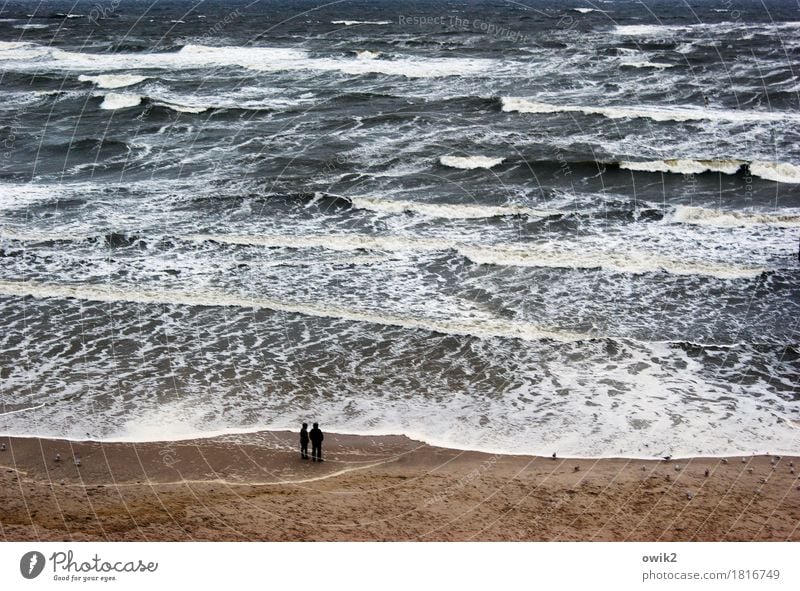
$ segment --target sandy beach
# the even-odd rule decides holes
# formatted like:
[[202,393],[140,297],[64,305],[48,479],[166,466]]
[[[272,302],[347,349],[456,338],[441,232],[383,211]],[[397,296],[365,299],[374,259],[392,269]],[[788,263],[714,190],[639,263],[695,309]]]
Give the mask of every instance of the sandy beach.
[[324,463],[300,460],[293,432],[262,432],[254,434],[165,443],[98,443],[28,438],[0,438],[7,448],[0,452],[0,535],[4,540],[127,541],[252,540],[297,541],[418,540],[645,541],[800,540],[800,481],[797,476],[798,458],[763,456],[648,461],[625,459],[582,460],[486,454],[433,447],[399,436],[372,437],[326,434]]

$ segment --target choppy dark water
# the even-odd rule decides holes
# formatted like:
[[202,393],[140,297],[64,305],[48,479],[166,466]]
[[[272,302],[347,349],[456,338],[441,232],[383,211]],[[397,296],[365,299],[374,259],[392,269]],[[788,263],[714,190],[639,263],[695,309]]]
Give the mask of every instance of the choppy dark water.
[[335,431],[408,434],[446,445],[492,450],[592,455],[797,451],[800,290],[797,250],[800,237],[800,10],[790,2],[610,2],[458,3],[337,3],[320,9],[309,3],[161,2],[155,3],[6,3],[0,13],[0,433],[141,440],[286,426],[314,418]]

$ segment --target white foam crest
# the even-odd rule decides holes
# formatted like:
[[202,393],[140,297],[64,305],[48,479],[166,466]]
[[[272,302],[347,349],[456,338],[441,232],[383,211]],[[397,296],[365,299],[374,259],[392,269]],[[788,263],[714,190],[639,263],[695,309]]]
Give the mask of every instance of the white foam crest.
[[415,317],[406,317],[372,311],[364,311],[338,307],[321,303],[296,303],[209,290],[191,292],[127,288],[104,285],[59,285],[28,281],[0,281],[0,294],[8,296],[46,298],[70,298],[82,300],[104,302],[120,302],[215,307],[240,307],[262,309],[326,318],[338,319],[456,335],[483,338],[508,338],[532,341],[547,340],[570,342],[591,339],[591,335],[565,331],[545,329],[526,322],[514,321],[489,316],[462,318],[445,318],[431,319]]
[[347,20],[335,20],[330,22],[333,24],[341,24],[346,26],[361,25],[387,25],[392,24],[392,21],[369,21]]
[[800,212],[786,213],[772,213],[729,211],[692,206],[678,206],[671,218],[674,222],[722,227],[733,227],[767,225],[778,227],[800,227]]
[[[85,199],[90,196],[102,195],[106,199],[112,190],[123,190],[127,189],[140,191],[148,195],[160,196],[167,192],[172,191],[178,192],[187,186],[183,180],[175,181],[161,179],[157,181],[149,180],[114,184],[100,184],[96,182],[38,184],[34,183],[0,183],[0,211],[4,209],[17,209],[44,201],[54,201],[64,199]],[[3,231],[10,231],[7,227]]]
[[537,217],[546,217],[563,213],[556,210],[539,210],[520,205],[512,204],[494,206],[475,204],[436,204],[422,203],[414,201],[379,199],[364,197],[350,197],[354,207],[380,213],[397,214],[408,212],[434,218],[453,219],[475,219],[522,215]]
[[657,25],[616,25],[612,32],[617,35],[626,36],[657,36],[661,34],[685,29],[687,27],[681,26]]
[[631,56],[620,58],[619,64],[623,66],[641,68],[653,68],[664,69],[673,67],[673,64],[659,63],[649,61],[647,58]]
[[241,87],[228,91],[224,90],[210,94],[191,93],[187,94],[173,92],[164,88],[148,88],[148,96],[155,105],[175,110],[179,112],[199,113],[212,109],[273,110],[284,110],[316,103],[318,99],[313,93],[304,93],[300,95],[287,95],[285,90],[279,89],[267,88],[260,86]]
[[9,51],[27,48],[31,48],[35,47],[35,44],[28,42],[1,41],[0,41],[0,51]]
[[173,110],[177,112],[197,114],[207,111],[210,107],[208,106],[197,105],[195,106],[156,100],[152,102],[156,106],[161,106]]
[[371,236],[359,234],[321,235],[259,235],[207,234],[193,234],[180,238],[192,241],[212,241],[230,244],[260,246],[271,248],[323,248],[336,251],[369,250],[377,250],[395,252],[422,251],[430,252],[434,251],[447,250],[454,247],[454,242],[442,239],[407,238],[390,236]]
[[100,106],[101,109],[108,110],[114,110],[134,107],[139,105],[142,101],[143,96],[118,93],[110,93],[105,95],[104,94],[104,99]]
[[764,179],[784,183],[800,183],[800,166],[794,164],[759,161],[753,161],[749,166],[749,170],[753,175],[758,176]]
[[736,174],[745,161],[737,160],[704,160],[682,159],[668,159],[670,160],[646,161],[641,162],[621,161],[619,164],[620,168],[629,170],[647,172],[663,172],[683,174],[700,174],[706,172],[720,172],[726,174]]
[[502,163],[505,158],[497,158],[482,156],[472,156],[462,157],[449,155],[440,157],[440,163],[445,166],[467,170],[481,168],[489,169]]
[[44,29],[50,26],[47,24],[21,24],[12,26],[14,29],[29,30]]
[[690,105],[673,106],[669,105],[588,106],[555,104],[540,102],[518,97],[501,97],[502,111],[510,112],[548,114],[557,113],[579,113],[587,115],[599,115],[612,119],[635,118],[647,118],[659,122],[704,120],[738,122],[800,122],[800,114],[774,111],[735,110],[713,109]]
[[683,25],[644,24],[634,25],[616,25],[611,33],[622,36],[657,37],[681,33],[712,30],[717,31],[753,30],[778,31],[784,29],[796,29],[800,24],[795,21],[760,23],[749,23],[742,21],[727,21],[729,22],[706,23],[699,23]]
[[376,52],[368,50],[360,50],[356,52],[356,56],[360,59],[375,59],[380,56],[380,52]]
[[16,209],[31,204],[52,199],[57,193],[58,187],[44,185],[24,184],[8,184],[2,183],[0,186],[0,210],[9,209]]
[[749,172],[753,175],[767,180],[784,183],[800,183],[800,166],[788,163],[757,161],[749,162],[742,160],[730,159],[726,160],[682,159],[666,159],[668,160],[645,161],[619,161],[620,168],[634,171],[647,172],[657,172],[683,174],[698,174],[709,171],[727,174],[736,174],[742,165],[747,165]]
[[[41,100],[41,97],[51,95],[59,95],[62,91],[8,91],[3,93],[3,100],[0,104],[0,110],[7,111],[12,111],[17,109],[23,105],[28,105]],[[0,141],[0,146],[5,147],[5,141]]]
[[291,69],[307,70],[340,71],[347,74],[356,75],[375,73],[413,78],[422,78],[477,75],[489,70],[494,60],[473,58],[414,58],[408,57],[389,60],[360,60],[329,58],[308,59],[302,63],[295,64]]
[[602,269],[620,273],[639,274],[663,272],[678,275],[697,275],[728,279],[743,279],[756,277],[764,272],[764,268],[733,265],[724,263],[680,260],[643,252],[604,252],[576,251],[572,245],[551,242],[545,245],[531,245],[510,247],[493,245],[468,244],[454,240],[357,235],[308,235],[304,236],[272,235],[255,236],[245,235],[193,234],[181,238],[192,241],[212,241],[230,244],[290,248],[322,248],[335,251],[372,250],[395,252],[438,252],[452,249],[477,264],[532,267]]
[[106,74],[102,75],[80,75],[78,79],[83,82],[90,82],[96,84],[97,87],[105,89],[113,89],[125,87],[137,84],[147,79],[147,76],[124,74],[115,75],[111,74]]
[[600,268],[611,271],[630,274],[644,274],[664,271],[676,275],[692,275],[709,276],[724,279],[741,279],[758,277],[765,269],[696,261],[678,260],[642,252],[629,253],[621,252],[616,253],[612,252],[597,253],[571,250],[568,245],[555,245],[551,244],[541,247],[531,246],[523,248],[485,247],[459,246],[459,252],[477,264],[513,266],[591,269]]
[[6,51],[0,51],[0,61],[14,61],[15,69],[34,69],[38,71],[52,69],[75,71],[110,71],[117,70],[221,68],[239,67],[260,71],[304,71],[308,70],[337,71],[355,75],[373,73],[419,78],[466,75],[473,75],[490,70],[496,60],[472,58],[442,58],[402,57],[391,60],[357,59],[342,57],[310,57],[306,51],[285,48],[188,45],[173,53],[124,53],[108,54],[82,53],[25,44],[7,47]]
[[17,68],[22,66],[29,67],[33,66],[37,61],[48,56],[51,52],[49,48],[37,45],[27,42],[8,42],[0,41],[0,62],[9,62],[3,69]]
[[79,242],[85,239],[85,236],[79,236],[75,234],[70,234],[54,232],[41,232],[29,231],[21,232],[17,230],[5,228],[0,228],[0,240],[12,240],[22,242],[68,241],[73,242]]
[[[236,65],[249,68],[269,70],[271,64],[291,63],[296,62],[300,63],[309,59],[306,51],[287,48],[253,47],[244,47],[228,46],[218,47],[190,44],[180,49],[177,53],[161,54],[166,62],[171,62],[179,66],[184,65],[192,67],[202,63],[213,66],[221,66]],[[133,57],[137,54],[127,54]]]
[[311,97],[285,98],[281,97],[265,97],[251,100],[243,97],[241,93],[237,94],[214,96],[184,96],[171,93],[163,93],[155,92],[148,97],[153,105],[170,109],[176,112],[198,114],[213,109],[271,110],[283,110],[314,103],[315,99]]

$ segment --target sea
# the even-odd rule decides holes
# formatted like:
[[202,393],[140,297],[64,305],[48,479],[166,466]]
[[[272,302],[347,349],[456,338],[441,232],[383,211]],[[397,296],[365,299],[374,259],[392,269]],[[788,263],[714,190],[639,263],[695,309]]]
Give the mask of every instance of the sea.
[[489,452],[583,457],[800,453],[800,261],[800,6],[788,0],[268,1],[264,0],[10,1],[0,4],[0,434],[105,441],[162,441],[297,428],[317,420],[327,432],[404,435],[433,444]]

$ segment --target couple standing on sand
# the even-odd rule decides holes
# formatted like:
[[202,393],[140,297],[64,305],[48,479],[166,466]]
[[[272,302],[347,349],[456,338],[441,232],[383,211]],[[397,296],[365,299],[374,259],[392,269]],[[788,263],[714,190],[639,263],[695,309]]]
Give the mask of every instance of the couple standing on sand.
[[308,459],[308,444],[310,439],[312,446],[312,460],[323,462],[321,449],[324,437],[323,433],[319,428],[318,423],[313,423],[313,427],[309,434],[307,430],[307,423],[303,423],[300,433],[300,437],[301,459]]

